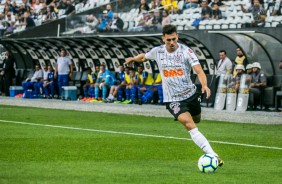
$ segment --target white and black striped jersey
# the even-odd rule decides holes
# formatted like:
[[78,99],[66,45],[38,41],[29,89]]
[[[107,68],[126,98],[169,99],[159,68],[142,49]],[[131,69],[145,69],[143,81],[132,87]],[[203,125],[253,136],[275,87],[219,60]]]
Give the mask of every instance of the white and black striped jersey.
[[196,91],[196,86],[192,82],[190,76],[191,68],[195,65],[200,64],[198,59],[193,50],[186,46],[182,44],[178,43],[178,49],[172,53],[167,52],[165,45],[160,45],[162,46],[155,47],[145,54],[145,58],[151,60],[155,60],[158,65],[162,79],[163,92],[164,98],[164,102],[168,102],[181,101],[186,99],[192,96]]

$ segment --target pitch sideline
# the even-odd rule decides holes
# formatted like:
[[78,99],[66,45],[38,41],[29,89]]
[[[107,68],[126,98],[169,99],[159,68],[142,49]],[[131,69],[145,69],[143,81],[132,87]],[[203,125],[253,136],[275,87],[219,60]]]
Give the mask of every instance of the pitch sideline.
[[[54,125],[44,124],[40,124],[24,122],[13,121],[5,120],[0,120],[0,122],[5,123],[10,123],[17,124],[34,126],[38,126],[54,128],[67,129],[72,130],[87,131],[94,132],[109,133],[114,134],[129,135],[146,137],[161,138],[167,139],[182,140],[187,140],[192,141],[192,139],[186,138],[182,138],[170,136],[153,135],[149,134],[145,134],[126,132],[121,132],[105,130],[90,129],[84,128],[69,127],[65,126]],[[242,146],[249,147],[261,148],[278,150],[282,150],[282,148],[278,147],[265,146],[248,144],[235,143],[231,142],[217,141],[213,141],[209,140],[209,142],[214,143],[230,145]]]

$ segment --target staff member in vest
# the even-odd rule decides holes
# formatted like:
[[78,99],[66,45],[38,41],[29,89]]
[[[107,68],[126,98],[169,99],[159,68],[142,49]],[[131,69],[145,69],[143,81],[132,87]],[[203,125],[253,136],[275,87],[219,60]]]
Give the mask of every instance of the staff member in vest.
[[71,78],[73,70],[73,68],[71,60],[67,55],[66,57],[66,51],[65,49],[61,49],[60,56],[62,56],[57,59],[57,63],[55,69],[54,77],[57,78],[58,76],[58,83],[59,91],[59,95],[62,96],[62,86],[68,86],[69,80],[69,78]]
[[261,94],[263,88],[266,87],[267,83],[267,79],[263,71],[261,71],[261,67],[260,63],[256,62],[255,61],[252,65],[253,72],[251,76],[252,76],[251,83],[249,91],[249,102],[250,110],[256,110],[258,104],[256,103],[260,101],[259,98]]

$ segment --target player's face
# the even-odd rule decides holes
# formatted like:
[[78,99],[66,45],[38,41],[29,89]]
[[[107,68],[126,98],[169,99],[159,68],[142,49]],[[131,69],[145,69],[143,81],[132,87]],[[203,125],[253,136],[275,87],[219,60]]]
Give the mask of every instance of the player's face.
[[103,72],[105,71],[105,67],[104,66],[100,66],[100,71]]
[[138,70],[137,70],[140,75],[143,71],[143,68],[142,67],[138,67]]
[[129,74],[129,69],[127,68],[125,68],[125,73],[128,74]]
[[50,66],[48,66],[48,71],[51,71],[52,69],[52,67]]
[[165,44],[166,48],[168,52],[174,52],[178,47],[177,40],[178,42],[178,35],[177,33],[173,33],[171,34],[165,34],[163,37],[163,41]]
[[123,66],[119,66],[119,71],[122,72],[124,71],[124,67]]

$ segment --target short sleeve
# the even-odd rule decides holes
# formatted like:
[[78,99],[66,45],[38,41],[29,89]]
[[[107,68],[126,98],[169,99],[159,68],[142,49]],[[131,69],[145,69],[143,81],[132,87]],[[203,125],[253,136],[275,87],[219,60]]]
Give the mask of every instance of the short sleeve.
[[158,48],[156,47],[150,50],[150,51],[145,54],[145,58],[149,60],[157,60],[157,54]]
[[199,60],[194,52],[191,48],[187,48],[187,50],[185,51],[187,55],[189,63],[190,64],[192,65],[190,66],[194,66],[200,64],[199,61]]

